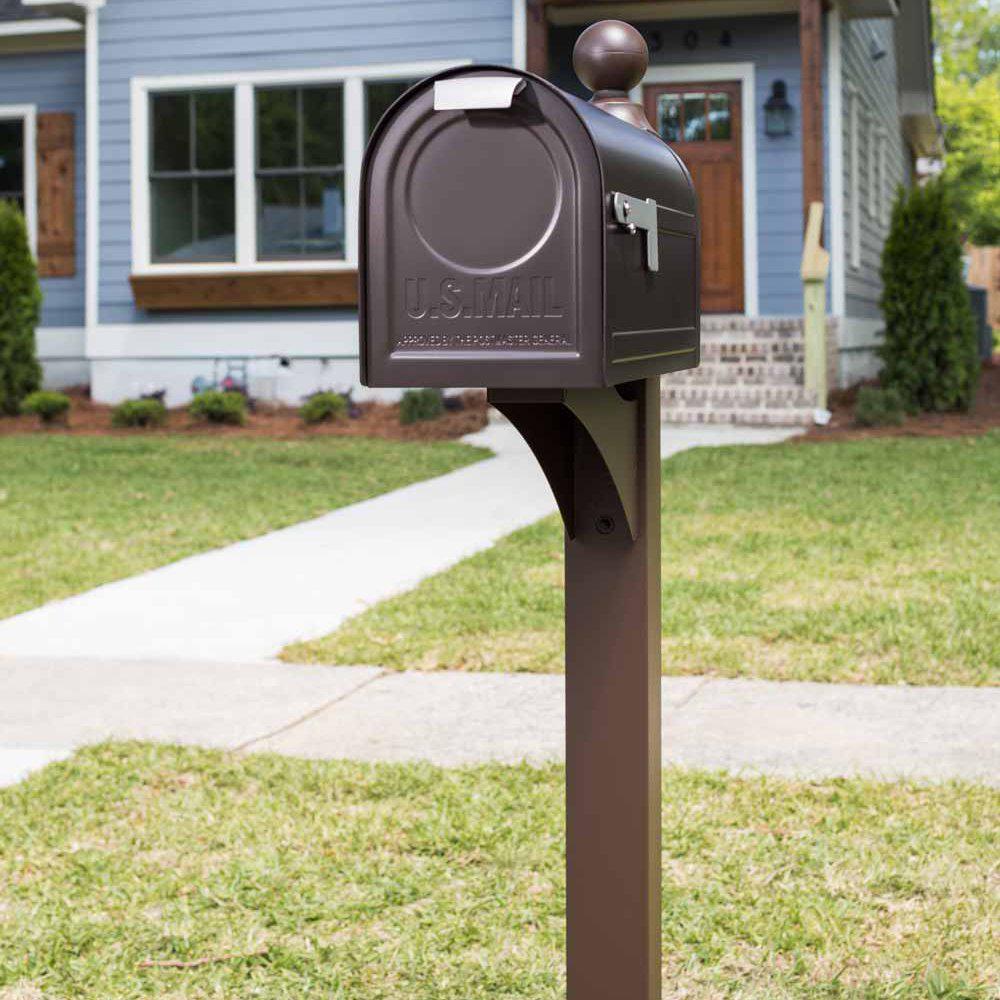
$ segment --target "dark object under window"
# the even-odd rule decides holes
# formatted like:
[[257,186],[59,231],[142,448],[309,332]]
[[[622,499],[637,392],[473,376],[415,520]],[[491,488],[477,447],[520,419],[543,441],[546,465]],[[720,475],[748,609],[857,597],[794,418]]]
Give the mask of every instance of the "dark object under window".
[[23,212],[25,208],[24,199],[24,128],[23,121],[19,119],[0,120],[0,200],[12,201]]
[[256,89],[258,229],[258,256],[259,260],[344,259],[345,253],[343,86],[338,84],[309,87]]
[[151,157],[152,261],[157,262],[234,262],[235,252],[234,95],[232,90],[155,94],[151,96]]

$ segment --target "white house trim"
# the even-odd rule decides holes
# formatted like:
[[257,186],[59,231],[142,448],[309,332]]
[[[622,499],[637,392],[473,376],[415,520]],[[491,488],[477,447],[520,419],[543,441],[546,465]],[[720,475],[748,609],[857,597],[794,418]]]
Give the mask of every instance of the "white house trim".
[[11,37],[54,34],[75,33],[81,32],[83,29],[81,24],[67,18],[36,18],[0,24],[0,37]]
[[104,324],[97,327],[88,347],[88,357],[95,361],[153,358],[180,361],[196,357],[240,358],[289,357],[328,358],[332,360],[355,360],[359,357],[358,324],[357,319],[325,319],[321,321],[291,321],[201,322],[127,324]]
[[849,86],[848,93],[849,108],[848,113],[849,135],[849,187],[850,231],[850,265],[852,269],[859,270],[861,265],[860,151],[860,97],[855,87]]
[[[132,272],[139,275],[305,271],[331,272],[356,269],[358,260],[357,227],[359,214],[360,176],[364,147],[364,84],[369,81],[428,76],[467,63],[469,59],[278,71],[256,71],[164,77],[136,77],[131,80],[131,146]],[[260,86],[321,84],[340,83],[344,84],[345,186],[345,258],[341,260],[257,261],[254,99],[254,88]],[[162,90],[195,90],[231,87],[235,92],[236,241],[236,261],[227,263],[153,263],[150,258],[149,141],[149,94]]]
[[[759,311],[757,177],[757,117],[755,87],[755,65],[749,62],[726,62],[672,66],[650,66],[642,84],[738,81],[741,86],[744,249],[744,315],[757,316]],[[641,103],[641,86],[633,92],[633,99]]]
[[85,278],[85,320],[88,344],[99,321],[100,251],[100,145],[99,34],[98,17],[104,0],[92,0],[86,8],[85,91],[85,179],[86,201],[85,209],[86,247]]
[[831,306],[833,315],[844,316],[846,312],[845,235],[843,113],[843,79],[841,21],[840,9],[835,5],[830,9],[827,19],[827,59],[829,186],[830,207],[827,216],[829,221],[831,260]]
[[512,0],[513,10],[512,33],[512,65],[518,69],[526,69],[527,65],[527,0]]
[[24,186],[25,220],[32,252],[37,256],[37,155],[36,148],[37,126],[37,107],[33,105],[0,105],[0,120],[12,121],[21,120],[23,128],[24,171],[23,182]]

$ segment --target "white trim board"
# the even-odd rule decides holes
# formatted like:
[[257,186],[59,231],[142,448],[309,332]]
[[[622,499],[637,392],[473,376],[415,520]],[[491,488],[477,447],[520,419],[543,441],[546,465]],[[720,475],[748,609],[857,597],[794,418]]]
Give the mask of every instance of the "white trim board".
[[743,198],[744,288],[744,316],[757,316],[759,312],[757,177],[757,160],[755,66],[749,62],[708,63],[672,66],[651,66],[641,84],[632,93],[633,99],[642,103],[642,86],[669,83],[728,81],[735,80],[741,84]]
[[37,108],[34,104],[8,105],[0,105],[0,120],[12,121],[21,120],[23,125],[24,186],[25,218],[31,251],[37,258],[37,153],[36,149],[37,137]]
[[827,215],[830,235],[831,267],[831,308],[833,315],[844,316],[846,309],[844,170],[843,113],[842,23],[839,9],[835,4],[827,14],[827,80],[828,106],[826,120],[828,135],[829,206]]
[[[141,275],[181,275],[207,273],[306,271],[331,272],[356,269],[358,260],[357,231],[359,212],[361,166],[364,150],[364,83],[368,81],[426,77],[445,70],[470,63],[468,59],[277,71],[255,71],[164,77],[136,77],[131,80],[131,164],[132,272]],[[344,88],[345,256],[343,260],[257,261],[254,88],[260,86],[321,84],[342,83]],[[150,259],[151,232],[149,186],[149,94],[164,90],[189,90],[230,87],[235,94],[236,262],[155,264]]]
[[12,37],[53,34],[78,33],[83,30],[81,24],[67,18],[37,18],[18,21],[0,23],[0,37]]
[[519,69],[527,69],[527,0],[512,0],[513,9],[512,32],[512,67]]
[[268,355],[295,357],[326,355],[339,358],[357,358],[359,354],[358,319],[326,319],[313,321],[205,322],[122,324],[102,324],[92,332],[86,349],[89,360],[122,360],[154,357],[181,360],[192,357],[211,356],[237,358]]

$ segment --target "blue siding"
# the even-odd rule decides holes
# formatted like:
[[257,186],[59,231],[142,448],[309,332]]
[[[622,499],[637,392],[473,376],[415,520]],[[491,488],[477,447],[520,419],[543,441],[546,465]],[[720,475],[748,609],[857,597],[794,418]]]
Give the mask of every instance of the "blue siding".
[[[868,130],[869,120],[886,133],[888,143],[886,154],[887,178],[883,198],[890,198],[899,186],[909,183],[909,154],[901,132],[893,22],[887,18],[845,21],[842,27],[843,97],[844,119],[842,123],[844,156],[846,316],[875,320],[881,317],[878,303],[881,295],[880,260],[888,229],[885,218],[874,217],[868,212],[869,189],[876,178]],[[848,109],[850,100],[848,90],[853,87],[861,103],[859,180],[860,218],[855,221],[851,216],[851,142]],[[854,269],[850,263],[851,233],[856,222],[860,225],[861,245],[861,266]],[[881,50],[886,55],[873,61],[872,52]]]
[[[800,277],[802,217],[801,132],[797,119],[791,137],[774,139],[764,135],[762,107],[776,78],[786,81],[789,101],[796,109],[800,108],[800,68],[797,18],[791,14],[760,17],[731,18],[694,21],[644,22],[639,25],[649,38],[656,31],[661,41],[659,50],[651,53],[651,64],[677,65],[706,63],[751,62],[755,64],[757,139],[757,171],[759,312],[766,315],[802,314],[802,297]],[[552,28],[552,78],[560,85],[585,97],[572,71],[571,54],[580,26]],[[689,30],[697,33],[697,48],[689,49],[683,42]],[[722,31],[728,30],[731,45],[722,45]]]
[[240,0],[238,13],[220,12],[220,5],[208,5],[202,0],[171,0],[167,4],[144,0],[115,0],[101,11],[101,160],[102,261],[100,295],[100,322],[109,324],[219,320],[323,319],[330,313],[302,312],[177,315],[147,315],[135,309],[128,281],[131,266],[130,149],[130,81],[133,77],[235,72],[245,70],[282,70],[468,58],[479,62],[510,63],[512,47],[511,0],[298,0],[293,4],[275,4],[273,0]]
[[46,279],[41,282],[44,296],[41,320],[42,327],[82,327],[85,320],[85,121],[85,76],[83,52],[61,52],[18,55],[0,55],[0,104],[35,104],[39,113],[54,112],[73,113],[75,117],[76,171],[76,272],[74,277]]

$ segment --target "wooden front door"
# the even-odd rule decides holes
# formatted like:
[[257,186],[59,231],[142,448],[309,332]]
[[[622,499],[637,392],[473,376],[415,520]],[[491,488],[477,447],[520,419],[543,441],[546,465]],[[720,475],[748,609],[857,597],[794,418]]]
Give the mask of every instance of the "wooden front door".
[[701,305],[704,312],[738,313],[744,311],[743,193],[740,88],[739,82],[707,82],[645,86],[644,91],[645,110],[650,121],[681,158],[691,173],[699,201],[701,232]]

